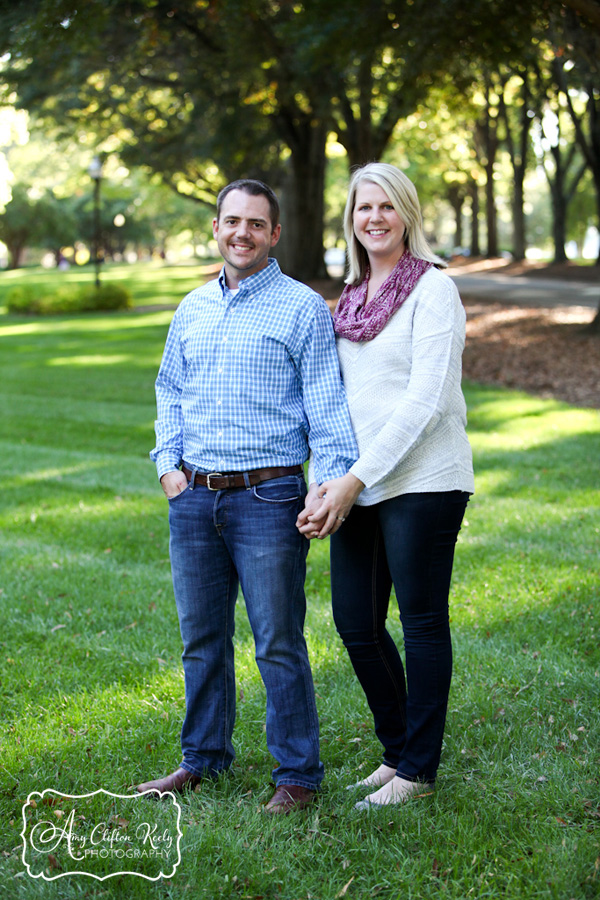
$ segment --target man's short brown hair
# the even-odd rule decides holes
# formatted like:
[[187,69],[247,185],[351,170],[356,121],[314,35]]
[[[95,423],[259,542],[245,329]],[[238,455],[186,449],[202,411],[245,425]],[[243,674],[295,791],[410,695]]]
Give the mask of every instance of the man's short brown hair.
[[239,179],[229,184],[220,191],[217,198],[217,222],[220,218],[223,202],[228,194],[234,190],[240,190],[254,196],[265,196],[269,202],[271,226],[272,230],[279,224],[280,211],[279,202],[273,190],[267,184],[255,179]]

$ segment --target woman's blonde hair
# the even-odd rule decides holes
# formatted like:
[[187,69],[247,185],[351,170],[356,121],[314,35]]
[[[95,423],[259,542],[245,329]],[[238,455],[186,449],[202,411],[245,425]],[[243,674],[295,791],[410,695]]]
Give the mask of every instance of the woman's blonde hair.
[[395,210],[406,226],[405,239],[406,246],[413,256],[431,262],[440,267],[445,267],[446,263],[434,253],[424,235],[422,217],[416,188],[407,176],[395,166],[374,161],[355,170],[351,180],[344,215],[344,231],[347,244],[349,268],[346,284],[357,285],[364,280],[368,266],[368,256],[365,249],[355,236],[353,224],[353,215],[358,187],[363,182],[370,182],[379,186],[389,198]]

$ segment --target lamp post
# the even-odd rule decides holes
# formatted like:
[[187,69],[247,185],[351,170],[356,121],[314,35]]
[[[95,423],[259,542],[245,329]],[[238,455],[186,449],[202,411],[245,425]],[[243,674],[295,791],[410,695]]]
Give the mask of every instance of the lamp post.
[[102,176],[102,163],[100,157],[96,155],[93,158],[88,169],[88,173],[94,182],[94,200],[93,223],[93,254],[95,270],[95,283],[97,290],[100,286],[100,260],[99,255],[100,233],[100,188]]

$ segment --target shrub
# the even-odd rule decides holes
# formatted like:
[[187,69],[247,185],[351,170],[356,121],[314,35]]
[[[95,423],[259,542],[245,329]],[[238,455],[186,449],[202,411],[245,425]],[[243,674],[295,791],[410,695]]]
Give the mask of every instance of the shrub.
[[6,303],[9,312],[18,314],[41,315],[53,315],[92,311],[110,311],[131,308],[131,297],[129,292],[118,284],[104,284],[98,288],[94,285],[81,288],[64,286],[50,293],[40,294],[40,289],[32,286],[16,286],[8,293]]
[[39,307],[40,299],[32,286],[15,286],[7,293],[6,303],[8,311],[14,313],[24,313],[35,314],[39,313]]
[[82,309],[80,297],[80,290],[75,287],[64,286],[51,293],[44,295],[38,300],[36,313],[40,315],[51,315],[66,314],[78,312]]
[[80,308],[86,311],[99,310],[113,310],[126,309],[131,306],[131,294],[123,287],[113,283],[106,283],[97,288],[94,286],[89,286],[81,289],[80,294],[82,306]]

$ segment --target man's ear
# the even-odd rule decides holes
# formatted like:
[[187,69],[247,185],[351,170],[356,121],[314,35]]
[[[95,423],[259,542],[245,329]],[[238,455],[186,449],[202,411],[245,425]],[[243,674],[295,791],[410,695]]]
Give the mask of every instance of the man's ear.
[[271,236],[271,241],[270,246],[273,247],[278,243],[280,237],[281,231],[281,226],[279,223],[273,230]]

